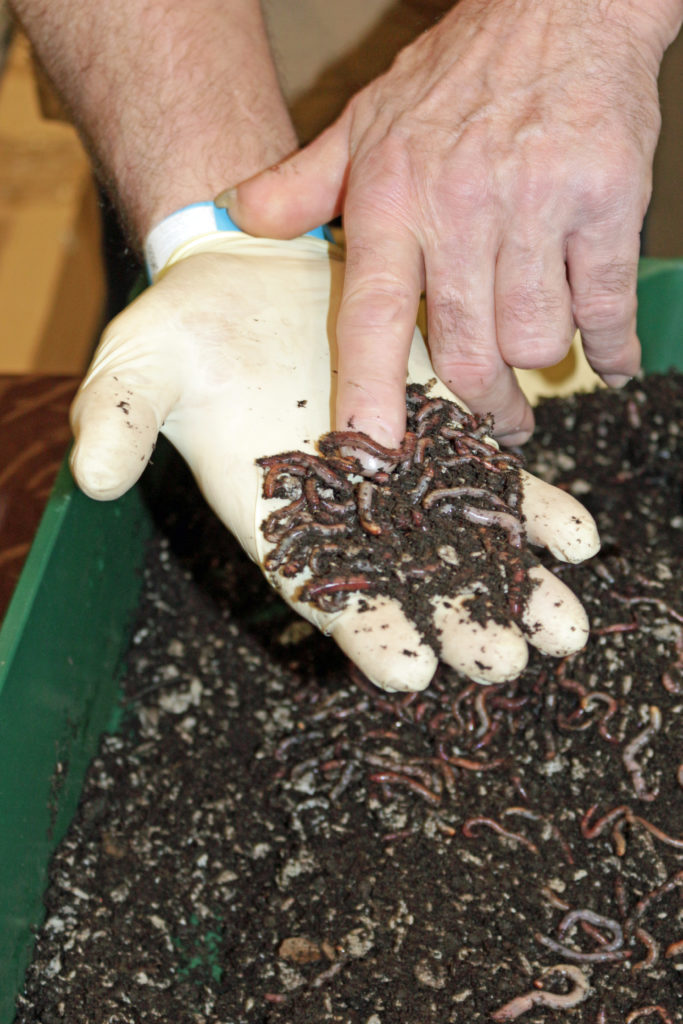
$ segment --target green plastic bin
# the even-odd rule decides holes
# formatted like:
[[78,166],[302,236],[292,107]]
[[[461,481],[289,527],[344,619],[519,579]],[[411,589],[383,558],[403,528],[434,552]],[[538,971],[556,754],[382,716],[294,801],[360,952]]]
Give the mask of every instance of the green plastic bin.
[[[142,483],[117,502],[100,504],[84,497],[75,487],[64,462],[0,633],[0,1024],[10,1024],[32,948],[33,932],[43,918],[42,899],[50,854],[63,835],[76,808],[87,764],[96,750],[100,734],[116,722],[118,686],[141,586],[141,567],[153,524],[151,497],[163,489],[163,477],[169,461],[168,447],[160,445]],[[640,268],[638,329],[643,343],[645,372],[664,372],[674,365],[683,370],[683,261],[643,260]]]

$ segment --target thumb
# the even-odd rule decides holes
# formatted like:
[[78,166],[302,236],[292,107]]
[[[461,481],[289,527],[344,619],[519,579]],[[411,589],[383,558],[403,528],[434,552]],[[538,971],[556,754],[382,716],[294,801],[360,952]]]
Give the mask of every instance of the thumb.
[[78,485],[88,496],[97,500],[110,500],[120,497],[139,479],[154,450],[159,430],[178,397],[178,388],[168,370],[157,375],[153,366],[140,366],[141,359],[136,360],[137,365],[107,358],[107,350],[117,346],[111,342],[103,344],[88,375],[78,391],[71,408],[71,424],[75,439],[70,458],[71,470]]
[[349,116],[343,115],[313,142],[286,160],[265,170],[235,187],[224,191],[215,200],[216,205],[227,209],[230,216],[241,229],[250,234],[265,237],[288,239],[296,237],[331,220],[341,212],[349,158]]

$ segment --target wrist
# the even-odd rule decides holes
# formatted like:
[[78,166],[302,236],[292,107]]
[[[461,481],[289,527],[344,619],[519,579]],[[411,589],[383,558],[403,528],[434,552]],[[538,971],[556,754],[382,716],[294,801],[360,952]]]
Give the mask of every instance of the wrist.
[[[147,235],[144,244],[145,262],[149,278],[153,281],[164,267],[171,261],[175,252],[189,242],[222,232],[232,232],[240,235],[244,234],[231,219],[226,209],[218,206],[211,200],[191,204],[175,211],[158,222]],[[325,225],[306,232],[306,235],[323,240],[332,239]]]

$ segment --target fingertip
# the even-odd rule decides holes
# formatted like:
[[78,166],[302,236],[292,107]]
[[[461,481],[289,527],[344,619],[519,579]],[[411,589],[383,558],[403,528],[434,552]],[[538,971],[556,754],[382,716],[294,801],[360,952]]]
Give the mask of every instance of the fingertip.
[[426,689],[436,670],[438,661],[435,651],[424,642],[415,625],[407,619],[398,602],[390,598],[378,597],[370,604],[357,602],[347,605],[330,627],[330,632],[336,643],[374,684],[382,689],[393,692],[411,692]]
[[530,642],[543,654],[558,657],[564,657],[582,650],[589,638],[589,622],[585,610],[576,596],[563,582],[542,566],[535,566],[529,570],[529,577],[535,584],[524,609],[523,620]]
[[528,658],[528,647],[519,629],[514,623],[502,624],[491,621],[485,624],[475,621],[469,613],[467,602],[472,595],[460,595],[453,598],[437,598],[434,602],[434,623],[440,634],[442,660],[475,682],[486,685],[505,682],[517,678],[526,666]]
[[153,411],[145,405],[132,408],[130,401],[116,401],[118,395],[110,394],[106,384],[103,388],[87,387],[81,390],[74,401],[71,412],[71,424],[75,439],[69,461],[72,474],[80,489],[91,498],[102,501],[117,499],[137,482],[147,465],[155,447],[158,429]]
[[546,547],[557,559],[575,564],[592,557],[599,551],[601,545],[597,524],[586,508],[572,495],[522,470],[522,508],[524,515],[527,538],[530,543]]
[[396,410],[390,408],[388,412],[378,411],[370,414],[365,406],[359,412],[352,406],[349,412],[341,404],[337,417],[337,430],[345,432],[363,433],[379,445],[377,456],[352,445],[345,446],[344,454],[351,454],[358,458],[365,467],[379,469],[386,468],[386,459],[383,459],[380,449],[397,449],[404,438],[406,419],[403,401],[401,406]]

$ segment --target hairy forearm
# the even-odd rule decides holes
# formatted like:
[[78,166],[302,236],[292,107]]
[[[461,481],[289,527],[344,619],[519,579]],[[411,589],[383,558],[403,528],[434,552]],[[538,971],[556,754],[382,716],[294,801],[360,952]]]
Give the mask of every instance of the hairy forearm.
[[14,8],[52,82],[68,108],[91,153],[102,182],[113,197],[136,245],[155,223],[181,206],[208,198],[282,158],[296,147],[296,138],[280,92],[265,33],[258,0],[197,0],[191,4],[176,0],[129,0],[125,3],[104,3],[100,0],[12,0]]

